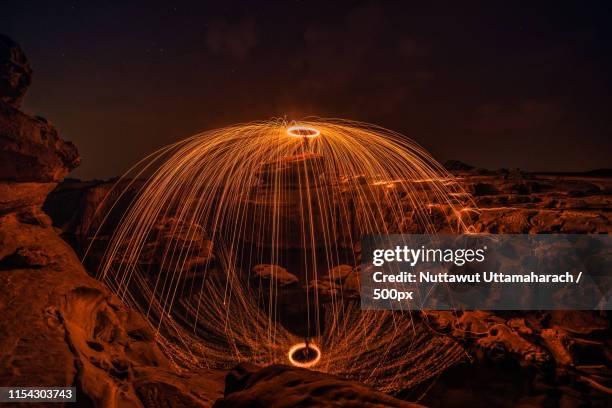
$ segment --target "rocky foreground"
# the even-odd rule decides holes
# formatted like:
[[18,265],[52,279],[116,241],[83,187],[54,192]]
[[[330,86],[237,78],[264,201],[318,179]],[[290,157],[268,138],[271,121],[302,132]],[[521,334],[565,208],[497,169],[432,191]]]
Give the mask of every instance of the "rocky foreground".
[[[85,270],[76,254],[96,220],[95,210],[113,182],[60,181],[80,162],[76,146],[62,140],[51,122],[22,112],[19,105],[30,83],[32,71],[22,50],[8,38],[0,35],[0,256],[0,386],[76,386],[79,406],[188,407],[281,407],[370,406],[404,407],[417,406],[401,399],[416,401],[427,406],[606,406],[612,396],[612,343],[609,314],[590,312],[491,313],[478,311],[462,313],[431,312],[422,316],[431,326],[456,340],[465,350],[465,361],[445,371],[440,378],[394,398],[355,382],[302,369],[284,366],[258,367],[242,365],[229,372],[180,368],[159,349],[151,331],[140,314],[127,308]],[[612,233],[612,177],[606,172],[576,175],[529,174],[516,171],[483,171],[456,162],[448,165],[472,194],[479,210],[470,214],[475,230],[496,233]],[[340,275],[337,284],[356,288],[354,271],[348,269]]]
[[[401,397],[431,406],[580,406],[585,405],[604,406],[612,391],[610,316],[606,313],[570,311],[498,313],[476,311],[464,313],[430,312],[421,316],[435,329],[455,339],[466,351],[465,361],[448,370],[437,381],[427,384],[428,390],[423,397],[423,389],[408,390]],[[477,169],[455,162],[447,165],[473,197],[476,210],[470,210],[467,215],[475,231],[506,234],[563,233],[607,234],[612,232],[612,177],[605,171],[581,174],[537,174],[506,170],[492,171]],[[51,193],[45,204],[46,210],[53,214],[56,225],[78,250],[88,243],[92,230],[97,230],[100,220],[96,210],[115,182],[83,182],[76,180],[66,180]],[[218,402],[218,406],[239,406],[234,401],[241,401],[248,406],[256,400],[267,406],[277,394],[279,403],[293,394],[300,386],[284,379],[289,368],[284,367],[275,377],[275,369],[266,369],[266,375],[253,375],[245,387],[226,386],[227,405]],[[357,293],[359,288],[358,270],[348,265],[341,265],[331,274],[337,279],[334,285],[325,280],[319,283],[322,298],[342,286],[343,293]],[[298,279],[283,268],[276,267],[276,279],[282,278],[282,285],[293,285]],[[269,392],[274,382],[288,394]],[[265,271],[254,270],[255,274],[265,275]],[[111,231],[100,230],[102,237]],[[312,406],[321,406],[318,399]],[[301,376],[300,371],[291,376]]]
[[45,119],[28,115],[19,110],[21,100],[31,81],[31,69],[21,49],[9,38],[0,35],[0,177],[0,386],[76,386],[79,406],[151,406],[210,406],[222,393],[223,374],[205,371],[183,372],[161,353],[142,317],[137,313],[124,307],[106,288],[87,273],[73,250],[60,236],[49,217],[41,208],[49,193],[80,161],[76,146],[60,138],[54,126]]

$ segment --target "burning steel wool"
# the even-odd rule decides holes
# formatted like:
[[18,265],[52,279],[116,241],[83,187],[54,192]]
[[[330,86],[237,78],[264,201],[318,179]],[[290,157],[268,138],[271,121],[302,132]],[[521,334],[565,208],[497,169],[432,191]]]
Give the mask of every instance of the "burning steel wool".
[[[123,178],[128,180],[145,179],[137,197],[129,205],[108,246],[99,273],[111,289],[126,302],[142,311],[156,331],[160,343],[179,365],[227,367],[243,361],[264,365],[279,363],[300,366],[362,381],[385,391],[404,390],[434,376],[463,357],[462,350],[453,341],[430,330],[414,312],[360,311],[358,297],[361,236],[366,234],[431,233],[439,229],[440,218],[448,231],[465,232],[468,228],[464,215],[470,208],[469,197],[458,184],[424,149],[399,134],[371,125],[339,120],[307,120],[294,123],[279,120],[238,125],[202,133],[164,148],[143,160]],[[144,261],[152,247],[159,261],[154,263]],[[158,225],[171,225],[162,231]]]

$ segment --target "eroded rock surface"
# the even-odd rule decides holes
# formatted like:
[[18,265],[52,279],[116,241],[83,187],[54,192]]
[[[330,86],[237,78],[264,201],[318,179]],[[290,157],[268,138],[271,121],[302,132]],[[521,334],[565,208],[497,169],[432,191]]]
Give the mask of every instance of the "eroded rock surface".
[[[587,404],[602,405],[610,395],[612,358],[609,314],[594,312],[530,312],[502,313],[473,311],[458,315],[451,313],[432,313],[425,316],[433,327],[454,337],[466,349],[466,362],[445,372],[426,395],[424,403],[434,406],[543,406],[578,406]],[[531,174],[518,171],[485,171],[457,164],[453,168],[461,182],[473,196],[477,209],[466,210],[464,214],[476,231],[498,233],[612,233],[612,179],[606,172],[567,175],[557,174]],[[321,276],[317,282],[307,282],[312,287],[316,287],[322,301],[334,297],[359,298],[359,273],[358,266],[340,266]],[[59,186],[48,202],[61,203],[60,197],[68,194],[92,197],[91,188],[85,183],[73,181]],[[74,231],[86,232],[85,224],[97,225],[90,207],[78,211],[84,218],[73,217],[69,223],[56,223],[70,234]],[[443,208],[432,208],[431,216],[443,233],[449,224],[448,218],[454,216]],[[97,198],[103,189],[109,190],[112,183],[98,183],[95,188]],[[413,221],[408,212],[406,218],[408,232]],[[422,395],[409,393],[406,398],[413,400]],[[83,204],[91,205],[88,199]]]
[[[426,314],[433,327],[447,333],[461,343],[472,356],[473,361],[452,368],[443,374],[424,401],[433,406],[490,406],[604,406],[610,397],[612,377],[610,368],[612,364],[610,333],[610,321],[607,314],[588,311],[547,311],[507,312],[469,311],[461,313],[438,311],[431,311]],[[478,398],[473,398],[473,390],[479,390],[483,395]]]
[[31,82],[32,74],[32,70],[25,54],[18,44],[8,37],[4,35],[0,34],[0,68],[0,97],[0,101],[7,104],[18,108]]
[[277,265],[267,264],[259,264],[252,267],[253,279],[262,280],[267,282],[270,284],[274,283],[275,285],[282,286],[297,284],[299,279],[284,268]]
[[423,406],[397,399],[356,382],[317,372],[300,368],[281,365],[275,365],[261,368],[243,363],[227,374],[225,388],[225,396],[214,404],[214,408],[270,407],[283,408],[301,407],[306,408],[324,407],[366,408],[382,407],[417,408]]
[[79,163],[79,155],[74,145],[61,139],[53,126],[43,119],[30,116],[16,109],[29,83],[30,71],[22,51],[5,37],[0,37],[0,58],[6,58],[0,68],[0,289],[0,386],[76,386],[78,406],[123,407],[196,406],[209,407],[222,393],[222,375],[208,370],[185,371],[174,365],[169,357],[158,346],[154,333],[139,313],[128,308],[99,282],[87,274],[73,250],[58,234],[50,219],[41,209],[46,196],[65,175]]
[[56,182],[61,180],[73,169],[79,164],[80,159],[76,147],[70,142],[63,141],[54,126],[45,119],[38,117],[31,117],[4,103],[0,103],[0,178],[6,182]]
[[80,159],[76,148],[72,143],[63,141],[59,136],[57,131],[45,118],[29,116],[18,109],[21,99],[25,94],[30,83],[32,71],[25,55],[18,45],[5,36],[0,35],[0,214],[11,212],[18,212],[22,209],[30,207],[40,207],[47,195],[63,177],[78,165]]
[[[219,375],[211,372],[183,372],[173,365],[156,344],[153,332],[138,313],[127,308],[102,285],[86,273],[73,251],[55,232],[49,225],[33,225],[21,223],[14,213],[0,218],[0,285],[3,289],[0,301],[0,385],[30,386],[41,385],[76,386],[80,393],[79,402],[88,402],[98,406],[160,406],[146,403],[152,396],[143,399],[143,395],[157,389],[157,398],[185,401],[186,406],[210,406],[221,390]],[[163,393],[172,389],[171,398]],[[206,380],[206,376],[216,378],[216,381]]]

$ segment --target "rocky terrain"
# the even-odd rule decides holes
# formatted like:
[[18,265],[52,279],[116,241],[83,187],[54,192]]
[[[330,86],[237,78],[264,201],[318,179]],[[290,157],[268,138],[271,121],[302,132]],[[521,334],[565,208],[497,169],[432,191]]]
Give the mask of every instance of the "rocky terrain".
[[[433,328],[453,338],[465,349],[465,359],[434,380],[392,398],[358,383],[303,369],[284,366],[257,367],[242,365],[229,372],[178,367],[157,345],[153,331],[139,313],[127,308],[87,271],[79,259],[107,208],[98,209],[116,181],[82,181],[63,178],[80,163],[76,146],[62,140],[50,121],[20,112],[20,103],[32,79],[32,70],[22,50],[12,40],[0,35],[0,217],[0,386],[52,385],[77,387],[79,406],[190,407],[278,407],[373,406],[404,407],[419,406],[403,400],[416,401],[426,406],[608,406],[612,393],[612,340],[609,313],[564,311],[548,312],[428,312],[419,317]],[[612,178],[609,172],[574,174],[534,174],[513,170],[487,171],[452,161],[447,166],[473,196],[477,209],[465,211],[476,231],[496,233],[608,233],[612,232]],[[341,287],[356,294],[359,283],[357,269],[343,264],[331,272],[337,283],[322,290],[331,291]],[[264,279],[276,265],[268,265],[255,271]],[[199,239],[199,253],[208,253],[208,242]],[[284,269],[282,276],[290,285],[296,278]],[[120,201],[110,217],[117,217],[125,203]],[[180,229],[164,239],[182,239]],[[110,235],[109,226],[99,231],[102,237]],[[113,191],[107,203],[118,197]],[[207,261],[193,258],[194,263]],[[152,251],[150,261],[156,261]]]
[[248,364],[241,364],[227,374],[225,385],[225,397],[214,404],[212,408],[271,407],[283,408],[302,407],[336,407],[359,408],[389,407],[404,408],[419,408],[423,405],[402,401],[371,389],[359,383],[344,380],[310,370],[280,365],[274,365],[263,368],[252,366]]
[[22,50],[9,38],[0,35],[0,221],[0,386],[76,386],[79,406],[128,406],[132,407],[186,406],[210,406],[221,395],[223,388],[223,375],[211,371],[185,372],[174,365],[158,348],[152,333],[140,315],[126,308],[99,283],[86,272],[74,251],[60,236],[52,221],[40,208],[48,194],[79,162],[78,150],[72,143],[63,141],[54,126],[43,118],[31,116],[19,110],[20,102],[31,80],[32,71]]
[[[494,312],[475,311],[462,313],[428,312],[423,317],[432,327],[456,339],[467,351],[464,362],[448,370],[436,381],[428,385],[429,389],[422,399],[422,389],[412,390],[401,396],[411,401],[418,400],[428,406],[605,406],[612,392],[612,366],[610,316],[606,313],[572,311],[542,312]],[[468,209],[465,214],[475,231],[508,234],[574,233],[607,234],[612,231],[612,177],[605,171],[580,174],[535,174],[512,170],[487,171],[455,162],[446,164],[471,194],[477,210]],[[115,182],[66,180],[51,193],[45,204],[47,211],[52,214],[56,225],[78,250],[90,242],[91,232],[99,228],[102,212],[95,212]],[[329,272],[335,283],[323,278],[318,285],[320,298],[324,299],[340,289],[346,294],[358,295],[359,285],[358,270],[351,265],[341,265]],[[276,378],[269,369],[261,385],[254,380],[218,406],[240,406],[236,401],[268,401],[270,381],[284,389],[285,380],[280,373]],[[266,271],[274,269],[281,285],[290,285],[298,279],[285,269],[275,265],[260,265],[254,272],[256,276],[267,277]],[[103,237],[111,232],[103,228],[100,232]],[[234,389],[226,386],[226,393]]]

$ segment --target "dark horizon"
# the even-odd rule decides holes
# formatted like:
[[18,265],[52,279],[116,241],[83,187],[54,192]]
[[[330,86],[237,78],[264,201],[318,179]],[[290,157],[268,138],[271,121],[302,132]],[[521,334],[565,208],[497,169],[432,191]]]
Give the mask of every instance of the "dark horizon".
[[74,141],[84,161],[70,176],[86,179],[116,177],[145,155],[167,144],[199,132],[236,123],[286,116],[292,120],[307,116],[336,117],[374,123],[407,135],[429,150],[441,162],[452,158],[483,168],[519,168],[532,171],[582,171],[612,167],[611,69],[612,65],[611,9],[606,5],[536,5],[529,3],[464,5],[435,10],[424,4],[381,4],[374,2],[289,2],[258,5],[236,3],[220,4],[159,3],[86,5],[78,3],[55,4],[34,1],[2,6],[0,29],[23,47],[34,70],[33,82],[23,104],[23,111],[46,117],[57,126],[63,138]]

